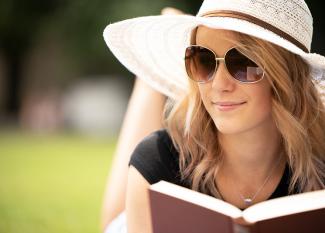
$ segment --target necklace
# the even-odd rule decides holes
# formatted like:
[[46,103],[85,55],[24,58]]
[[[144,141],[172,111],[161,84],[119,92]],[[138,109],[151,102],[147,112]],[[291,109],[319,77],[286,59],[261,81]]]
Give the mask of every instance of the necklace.
[[[237,188],[237,191],[240,197],[243,201],[247,207],[251,205],[257,196],[264,187],[272,175],[274,170],[280,163],[282,156],[279,156],[279,158],[275,165],[272,168],[269,174],[266,178],[262,185],[259,188],[255,193],[253,196],[249,197],[245,197],[241,194],[239,190]],[[235,186],[237,187],[236,184]]]

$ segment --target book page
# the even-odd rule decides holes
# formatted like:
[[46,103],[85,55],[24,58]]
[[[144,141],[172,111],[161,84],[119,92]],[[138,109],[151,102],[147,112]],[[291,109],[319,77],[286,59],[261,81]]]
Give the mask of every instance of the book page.
[[307,192],[305,193],[292,195],[273,199],[258,203],[248,208],[243,211],[243,217],[247,222],[252,223],[262,220],[298,213],[318,209],[325,208],[325,190],[318,190],[320,191]]
[[150,186],[150,189],[171,196],[190,202],[195,204],[215,211],[233,218],[238,218],[242,216],[242,211],[238,208],[228,203],[218,199],[202,193],[197,192],[193,190],[183,187],[164,181],[159,181],[159,182]]

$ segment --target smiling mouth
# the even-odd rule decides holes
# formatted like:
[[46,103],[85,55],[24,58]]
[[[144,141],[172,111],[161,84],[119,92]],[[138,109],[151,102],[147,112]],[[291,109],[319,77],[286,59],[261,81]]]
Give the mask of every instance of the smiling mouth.
[[233,110],[245,104],[247,102],[212,102],[213,105],[216,105],[217,109],[219,109],[221,111],[228,111]]

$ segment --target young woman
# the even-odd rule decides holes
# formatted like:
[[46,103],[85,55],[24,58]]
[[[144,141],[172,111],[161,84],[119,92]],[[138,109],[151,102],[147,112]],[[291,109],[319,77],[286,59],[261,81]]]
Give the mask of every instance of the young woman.
[[309,53],[312,34],[312,17],[304,1],[290,0],[276,2],[269,0],[259,1],[205,0],[197,16],[144,17],[109,25],[105,32],[105,38],[112,51],[122,63],[139,76],[157,83],[163,81],[181,88],[176,98],[166,106],[165,127],[145,138],[137,147],[131,157],[128,178],[126,208],[128,232],[151,232],[150,215],[147,190],[149,185],[160,180],[166,180],[224,200],[242,209],[256,203],[272,198],[325,188],[325,113],[321,98],[322,87],[321,82],[325,77],[325,57]]

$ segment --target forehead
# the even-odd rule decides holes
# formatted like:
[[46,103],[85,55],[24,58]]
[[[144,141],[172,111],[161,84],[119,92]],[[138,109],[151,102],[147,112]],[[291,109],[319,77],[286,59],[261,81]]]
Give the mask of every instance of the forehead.
[[209,28],[204,26],[199,26],[196,33],[196,45],[200,45],[213,49],[217,54],[222,55],[223,51],[235,46],[238,42],[238,34],[232,31],[226,30]]

